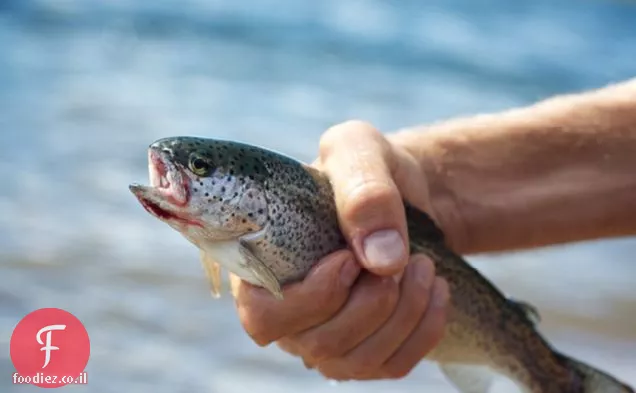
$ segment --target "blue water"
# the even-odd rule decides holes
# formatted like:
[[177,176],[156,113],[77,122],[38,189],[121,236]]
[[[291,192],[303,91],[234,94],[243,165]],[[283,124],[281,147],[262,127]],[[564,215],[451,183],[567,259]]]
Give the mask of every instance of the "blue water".
[[[36,308],[53,306],[68,309],[82,319],[91,335],[93,353],[88,368],[89,384],[77,390],[95,392],[246,392],[252,389],[357,392],[421,391],[452,392],[432,366],[424,364],[403,382],[346,383],[333,387],[276,348],[258,349],[241,330],[230,300],[211,301],[195,250],[173,230],[159,224],[141,209],[126,188],[131,181],[147,182],[146,146],[154,139],[179,133],[231,138],[264,145],[308,161],[315,156],[320,135],[328,126],[354,117],[368,120],[385,132],[406,126],[529,104],[552,95],[594,88],[636,76],[636,4],[628,1],[380,1],[330,0],[319,2],[283,0],[252,1],[2,0],[0,8],[0,350],[6,355],[11,330],[20,317]],[[636,240],[623,239],[470,259],[505,289],[535,303],[546,313],[545,331],[557,345],[636,384],[636,333],[636,320],[625,316],[635,311]],[[0,391],[35,392],[36,388],[10,385],[11,362],[0,354]]]

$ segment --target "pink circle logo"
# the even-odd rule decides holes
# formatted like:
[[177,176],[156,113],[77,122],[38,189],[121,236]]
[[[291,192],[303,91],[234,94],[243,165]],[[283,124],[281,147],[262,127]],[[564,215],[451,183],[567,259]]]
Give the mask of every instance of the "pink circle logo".
[[14,328],[10,341],[10,356],[16,371],[13,376],[13,382],[17,384],[29,384],[45,388],[54,388],[67,385],[87,382],[85,371],[90,355],[90,342],[88,333],[81,321],[72,314],[64,310],[56,308],[42,308],[27,314]]

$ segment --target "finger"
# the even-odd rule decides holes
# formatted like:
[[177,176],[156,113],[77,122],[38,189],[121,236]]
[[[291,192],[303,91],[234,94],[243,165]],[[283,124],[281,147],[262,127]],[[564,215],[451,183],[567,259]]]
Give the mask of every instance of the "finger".
[[442,339],[446,322],[446,308],[449,298],[449,290],[447,282],[443,279],[438,277],[434,281],[430,306],[416,328],[409,337],[382,367],[381,374],[385,378],[397,379],[407,376],[411,371],[439,342]]
[[254,286],[241,280],[237,276],[232,276],[231,283],[240,320],[245,330],[258,345],[266,345],[285,336],[292,335],[318,325],[327,320],[340,309],[348,297],[350,289],[360,272],[360,267],[350,250],[343,250],[331,254],[322,259],[310,272],[302,282],[295,283],[283,288],[283,300],[278,300],[263,288]]
[[393,275],[401,272],[406,265],[409,255],[404,207],[401,195],[393,180],[392,173],[398,165],[391,151],[392,147],[378,131],[368,124],[356,121],[352,121],[332,127],[321,137],[320,150],[321,164],[333,184],[340,225],[361,264],[374,273],[380,275]]
[[376,332],[344,356],[320,363],[318,369],[325,377],[338,380],[343,380],[377,373],[385,362],[396,352],[417,326],[428,306],[435,275],[435,268],[433,262],[427,257],[423,255],[413,255],[401,283],[400,297],[395,311],[384,325]]
[[302,356],[308,365],[314,365],[323,360],[334,357],[338,357],[347,352],[376,331],[391,315],[396,305],[399,291],[398,285],[391,277],[381,277],[365,272],[354,287],[347,303],[333,318],[319,326],[294,336],[282,338],[279,342],[279,346],[286,351]]

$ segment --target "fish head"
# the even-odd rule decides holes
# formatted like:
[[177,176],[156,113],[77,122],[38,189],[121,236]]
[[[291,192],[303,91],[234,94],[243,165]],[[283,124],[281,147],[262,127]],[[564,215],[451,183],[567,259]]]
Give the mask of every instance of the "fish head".
[[152,215],[180,232],[189,240],[201,248],[203,242],[231,240],[262,229],[267,221],[267,202],[263,186],[268,176],[267,169],[258,158],[258,151],[250,146],[222,140],[192,137],[172,137],[157,140],[148,147],[148,158],[150,185],[146,186],[135,184],[130,185],[130,189],[145,209]]

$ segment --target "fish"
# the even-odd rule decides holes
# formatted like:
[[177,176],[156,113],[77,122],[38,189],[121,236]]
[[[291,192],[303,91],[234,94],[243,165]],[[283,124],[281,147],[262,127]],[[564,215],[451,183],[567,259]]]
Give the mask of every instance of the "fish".
[[[265,289],[277,299],[283,299],[283,286],[302,280],[316,263],[328,254],[347,247],[347,242],[340,229],[332,186],[326,174],[309,165],[275,150],[237,141],[191,136],[174,136],[156,140],[147,148],[150,185],[130,184],[129,189],[148,213],[173,228],[199,249],[202,263],[213,297],[221,297],[221,271],[225,269],[247,282]],[[437,364],[450,383],[461,393],[487,393],[492,385],[494,376],[501,375],[511,380],[525,393],[634,393],[634,389],[607,372],[560,352],[539,332],[540,314],[533,305],[506,295],[461,256],[448,246],[443,232],[429,215],[404,199],[411,253],[424,253],[433,260],[437,274],[447,280],[450,292],[449,309],[443,339],[424,359]]]

